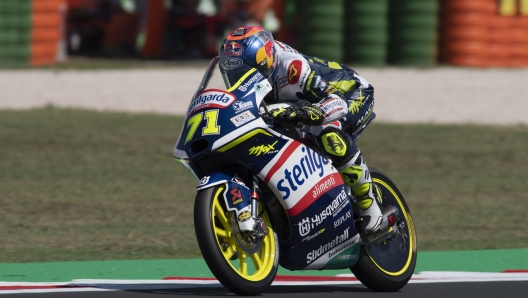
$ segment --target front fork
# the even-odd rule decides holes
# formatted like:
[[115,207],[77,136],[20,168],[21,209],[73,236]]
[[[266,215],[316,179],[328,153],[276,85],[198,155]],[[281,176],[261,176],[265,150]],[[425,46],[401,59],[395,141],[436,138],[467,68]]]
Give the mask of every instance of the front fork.
[[255,175],[252,178],[252,182],[250,198],[250,218],[244,218],[238,217],[238,224],[241,232],[252,238],[256,241],[262,240],[267,234],[267,228],[259,213],[258,208],[261,196],[260,191],[258,179]]

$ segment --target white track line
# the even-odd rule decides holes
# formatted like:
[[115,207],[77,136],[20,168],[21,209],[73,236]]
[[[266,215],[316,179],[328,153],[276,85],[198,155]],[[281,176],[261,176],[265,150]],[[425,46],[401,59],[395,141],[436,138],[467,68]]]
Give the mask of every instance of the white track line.
[[[114,280],[92,279],[77,279],[70,282],[55,283],[51,282],[0,282],[0,294],[27,293],[75,292],[102,291],[145,290],[178,289],[202,287],[218,287],[222,285],[216,280],[210,280],[196,279],[188,278],[190,279],[170,280]],[[528,281],[528,273],[494,273],[472,272],[422,272],[418,274],[414,274],[409,283],[438,283],[461,282],[480,282],[503,281]],[[349,285],[360,284],[360,282],[355,280],[341,281],[332,280],[324,281],[325,280],[315,281],[279,281],[273,282],[273,286],[325,285]],[[346,277],[353,278],[353,274],[343,274],[336,277]]]

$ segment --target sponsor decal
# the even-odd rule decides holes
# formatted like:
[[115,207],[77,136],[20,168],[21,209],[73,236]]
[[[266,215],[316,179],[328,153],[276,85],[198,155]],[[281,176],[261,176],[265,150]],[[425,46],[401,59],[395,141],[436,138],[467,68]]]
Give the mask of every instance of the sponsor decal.
[[251,213],[248,211],[243,211],[238,217],[239,222],[242,222],[246,221],[251,218]]
[[239,189],[238,187],[233,189],[229,192],[231,195],[231,199],[234,205],[235,205],[242,202],[243,201],[242,194],[240,188]]
[[267,67],[270,68],[276,66],[276,61],[274,61],[274,50],[273,43],[272,41],[268,39],[264,44],[264,46],[259,49],[256,54],[256,62],[260,64],[261,65],[267,64]]
[[247,28],[241,27],[235,30],[231,33],[231,36],[243,36],[248,32],[250,28]]
[[401,236],[404,243],[408,243],[407,242],[406,238],[407,239],[409,238],[406,232],[403,228],[399,228],[396,232],[397,234]]
[[371,102],[371,103],[368,108],[363,115],[357,122],[356,125],[359,125],[363,123],[370,114],[373,108],[374,102]]
[[262,154],[269,154],[276,153],[279,151],[274,148],[278,141],[276,141],[272,144],[264,144],[256,146],[253,147],[249,149],[249,155],[252,155],[259,156]]
[[303,73],[302,77],[300,81],[300,85],[299,85],[301,89],[304,89],[304,86],[307,81],[306,78],[313,73],[315,74],[315,71],[310,71],[310,70],[308,67]]
[[288,83],[290,84],[294,84],[298,83],[300,78],[302,67],[302,62],[299,60],[295,60],[291,62],[288,68]]
[[244,181],[237,176],[235,175],[232,179],[231,181],[240,185],[246,186],[245,185]]
[[268,40],[264,45],[264,49],[267,57],[271,59],[274,53],[273,42],[270,40]]
[[255,119],[256,119],[254,115],[250,112],[248,111],[246,111],[230,119],[233,124],[238,127]]
[[224,108],[232,104],[235,100],[235,96],[229,93],[224,92],[219,90],[218,91],[211,89],[204,92],[197,96],[191,103],[188,114],[206,107]]
[[309,241],[321,234],[325,231],[325,228],[322,229],[318,231],[314,234],[306,237],[302,239],[302,242],[307,241]]
[[210,179],[210,176],[204,176],[200,181],[198,186],[202,186],[208,183]]
[[223,58],[221,62],[221,68],[225,70],[230,70],[235,69],[243,65],[243,61],[241,59],[235,58]]
[[336,258],[339,260],[349,260],[353,259],[352,260],[357,258],[357,255],[340,255]]
[[253,107],[253,102],[248,102],[236,101],[232,106],[236,113],[239,113],[243,111]]
[[312,192],[313,198],[316,198],[317,196],[333,186],[334,185],[336,184],[335,179],[332,177],[334,176],[329,176],[329,178],[323,182],[316,185],[313,190]]
[[241,56],[242,52],[242,45],[238,43],[233,41],[225,44],[224,45],[223,55],[228,56]]
[[[254,89],[257,94],[262,97],[266,95],[267,94],[269,89],[264,84],[260,83],[256,83],[254,86]],[[268,85],[269,87],[269,83],[267,83]],[[271,89],[271,86],[270,87]]]
[[349,218],[351,218],[352,215],[350,210],[343,215],[335,221],[334,222],[334,228],[337,228],[339,226]]
[[310,233],[310,231],[316,227],[323,222],[326,218],[331,216],[334,217],[341,212],[341,211],[347,204],[349,200],[347,195],[344,189],[343,189],[336,198],[323,210],[318,214],[313,217],[307,217],[299,222],[299,232],[301,236],[305,236]]
[[[313,250],[307,254],[307,263],[310,263],[325,254],[332,249],[337,246],[343,243],[349,239],[349,227],[343,231],[343,234],[336,236],[336,238],[330,242],[326,244],[320,246],[318,250]],[[329,258],[337,254],[350,246],[354,243],[352,242],[329,254]]]
[[343,100],[339,98],[335,98],[335,99],[328,100],[319,106],[326,116],[328,116],[336,112],[344,110],[346,108],[346,104]]
[[393,230],[392,226],[390,229],[378,232],[378,233],[372,235],[367,238],[370,243],[371,243],[384,236],[393,231]]
[[253,35],[264,30],[263,28],[257,26],[253,26],[251,27],[240,27],[235,30],[229,34],[226,38],[226,39],[231,40],[242,40],[242,39]]
[[326,64],[326,60],[321,59],[316,57],[313,58],[314,60],[315,61],[322,64]]
[[321,76],[317,75],[316,78],[314,85],[314,88],[317,88],[321,82]]
[[284,51],[296,53],[298,53],[299,52],[288,45],[283,43],[279,41],[275,41],[275,45],[276,44]]
[[288,85],[288,77],[283,77],[278,79],[278,85],[281,89],[286,86]]
[[324,91],[327,86],[327,82],[325,80],[321,80],[320,84],[319,85],[319,89],[320,91]]
[[249,80],[237,89],[243,92],[247,91],[249,87],[253,85],[255,82],[260,81],[260,80],[265,77],[259,72],[256,72],[256,74],[252,76]]
[[322,178],[324,174],[324,165],[329,164],[329,161],[325,159],[314,151],[310,150],[306,150],[303,146],[302,151],[307,153],[292,167],[284,169],[283,178],[278,181],[277,188],[280,192],[284,193],[283,198],[285,200],[289,198],[292,191],[296,191],[298,187],[304,184],[306,180],[307,180],[314,175],[317,175]]

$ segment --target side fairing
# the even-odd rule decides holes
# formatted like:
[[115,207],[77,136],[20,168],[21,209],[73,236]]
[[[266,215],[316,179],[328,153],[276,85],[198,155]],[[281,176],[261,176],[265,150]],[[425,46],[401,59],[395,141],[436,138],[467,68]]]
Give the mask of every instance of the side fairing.
[[360,238],[353,222],[352,210],[343,180],[335,168],[322,156],[315,151],[297,141],[285,138],[278,137],[270,131],[263,129],[255,129],[242,139],[236,139],[219,150],[230,156],[234,156],[246,165],[264,181],[275,194],[284,208],[290,220],[291,233],[290,240],[291,245],[280,252],[288,256],[281,261],[281,266],[292,270],[334,268],[344,268],[351,266],[358,260]]

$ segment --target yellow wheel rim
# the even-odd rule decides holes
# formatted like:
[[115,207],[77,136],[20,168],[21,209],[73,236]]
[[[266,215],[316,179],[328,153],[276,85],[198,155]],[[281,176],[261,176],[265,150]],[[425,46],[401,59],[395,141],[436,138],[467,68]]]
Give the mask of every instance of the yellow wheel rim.
[[388,275],[394,276],[398,276],[404,273],[409,267],[412,261],[413,255],[416,251],[416,238],[413,220],[411,214],[407,212],[401,200],[397,194],[387,183],[383,181],[378,178],[373,178],[373,182],[380,185],[384,186],[394,197],[398,203],[400,211],[403,213],[405,220],[409,233],[409,245],[410,247],[405,264],[401,270],[394,272],[388,271],[381,267],[370,254],[367,249],[367,253],[374,264],[383,272]]
[[[274,233],[272,229],[270,221],[266,213],[262,213],[262,218],[267,226],[268,232],[267,236],[263,239],[257,252],[253,254],[248,254],[236,243],[230,221],[233,211],[227,212],[223,199],[224,185],[216,191],[213,200],[213,208],[211,208],[211,213],[216,242],[226,261],[231,267],[235,271],[243,278],[250,281],[260,281],[266,278],[274,268],[276,247]],[[259,202],[259,214],[263,207]],[[231,261],[236,252],[239,256]]]

